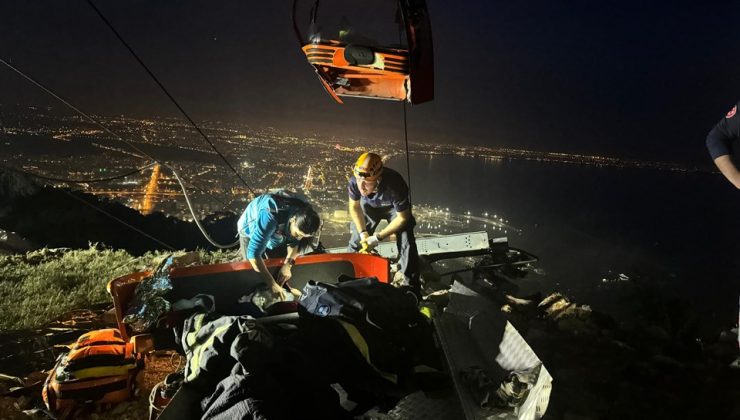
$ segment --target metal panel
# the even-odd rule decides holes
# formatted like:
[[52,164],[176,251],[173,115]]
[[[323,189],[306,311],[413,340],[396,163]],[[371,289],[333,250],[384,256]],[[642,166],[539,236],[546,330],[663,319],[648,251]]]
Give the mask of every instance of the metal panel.
[[[489,248],[489,242],[488,233],[484,231],[438,236],[437,237],[417,238],[416,242],[419,255],[430,255],[457,252],[484,250]],[[395,242],[383,242],[375,248],[380,256],[391,259],[397,257],[397,247]],[[347,252],[347,247],[326,249],[328,253],[338,253]],[[497,238],[493,241],[500,240],[506,242],[506,238]]]
[[[495,307],[492,301],[480,295],[459,282],[455,282],[450,290],[450,301],[444,312],[434,319],[435,330],[446,359],[466,420],[498,419],[515,420],[538,420],[543,417],[548,407],[553,378],[529,345],[516,329]],[[472,367],[482,367],[494,385],[499,383],[512,372],[539,368],[536,380],[519,409],[497,407],[488,409],[481,408],[480,399],[460,373]]]

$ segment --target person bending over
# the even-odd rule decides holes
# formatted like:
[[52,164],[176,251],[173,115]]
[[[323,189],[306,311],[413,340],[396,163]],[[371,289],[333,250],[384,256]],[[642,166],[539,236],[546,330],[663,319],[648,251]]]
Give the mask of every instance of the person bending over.
[[[284,299],[284,285],[292,276],[291,270],[295,260],[311,243],[320,229],[321,223],[319,216],[309,203],[301,199],[274,193],[267,193],[257,197],[251,201],[239,219],[237,225],[240,242],[240,256],[249,261],[255,271],[261,274],[265,285],[276,295]],[[285,257],[283,264],[276,280],[265,266],[264,255],[274,258],[281,256]]]

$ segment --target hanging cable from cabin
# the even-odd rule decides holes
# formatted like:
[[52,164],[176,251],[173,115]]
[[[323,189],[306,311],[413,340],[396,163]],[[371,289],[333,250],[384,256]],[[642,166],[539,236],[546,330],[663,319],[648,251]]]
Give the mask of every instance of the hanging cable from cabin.
[[234,173],[252,194],[253,196],[257,195],[244,179],[200,128],[189,115],[180,105],[165,87],[140,58],[132,48],[123,38],[110,22],[95,5],[91,0],[85,0],[118,39],[134,57],[170,100],[190,123],[195,129],[206,141],[211,147],[221,158],[224,162]]
[[[410,170],[409,147],[408,142],[407,119],[407,115],[406,100],[402,101],[403,107],[404,136],[405,148],[406,159],[407,173],[407,178],[409,193],[409,200],[411,203],[411,183]],[[397,12],[397,16],[399,27],[399,45],[403,45],[402,43],[401,26],[402,14],[399,8]],[[409,54],[407,59],[410,61],[411,58]],[[411,83],[407,81],[406,83]]]
[[407,119],[406,104],[404,100],[403,105],[403,111],[404,131],[405,151],[406,157],[407,173],[407,177],[409,192],[409,201],[411,201],[411,185],[410,168],[409,149],[407,127]]
[[[238,245],[239,241],[226,245],[216,244],[210,237],[195,216],[187,191],[175,169],[171,166],[145,152],[130,142],[110,130],[99,121],[68,102],[43,85],[3,59],[0,59],[0,62],[27,80],[81,115],[94,123],[103,129],[103,130],[119,140],[125,143],[144,156],[135,156],[141,158],[146,157],[155,162],[169,169],[175,176],[181,188],[190,212],[193,217],[196,224],[201,232],[212,245],[222,249],[232,248]],[[193,185],[196,189],[209,195],[226,206],[229,206],[210,194]],[[28,173],[35,177],[37,175]],[[66,182],[75,182],[69,180]]]

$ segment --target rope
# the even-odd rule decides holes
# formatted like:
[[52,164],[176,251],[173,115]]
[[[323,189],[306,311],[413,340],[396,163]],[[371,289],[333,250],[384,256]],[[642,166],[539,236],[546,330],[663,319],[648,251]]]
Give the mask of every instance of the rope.
[[[124,225],[146,237],[156,242],[170,250],[175,251],[175,248],[167,244],[139,229],[135,227],[115,216],[87,201],[73,194],[65,189],[57,189],[59,190],[76,200],[94,209]],[[32,176],[33,174],[28,173],[24,171],[15,169],[2,165],[5,169],[18,172],[25,173]]]
[[29,172],[25,172],[34,177],[41,179],[58,182],[77,183],[91,183],[104,182],[124,178],[131,175],[136,173],[141,172],[155,165],[156,163],[151,164],[147,165],[123,174],[105,178],[92,179],[88,180],[78,180],[50,177]]
[[198,126],[184,109],[180,105],[160,81],[139,57],[132,48],[123,38],[110,22],[94,4],[91,0],[86,0],[89,5],[97,14],[120,41],[134,57],[170,100],[197,131],[235,174],[252,194],[256,197],[256,194],[248,184],[206,135]]
[[[231,244],[226,245],[222,245],[212,239],[195,215],[189,198],[187,194],[184,194],[188,207],[195,223],[205,238],[214,246],[221,249],[227,249],[232,248],[239,244],[239,240],[238,240]],[[168,168],[172,171],[181,188],[185,191],[184,187],[180,178],[176,171],[172,167]]]
[[[40,83],[1,58],[0,62],[39,88],[89,120],[101,128],[110,135],[129,146],[141,154],[141,155],[133,154],[137,157],[142,158],[146,157],[155,162],[165,167],[169,168],[169,165],[162,161],[145,152],[129,141],[123,138],[110,130],[98,120],[82,111],[47,88]],[[217,198],[208,192],[193,184],[194,187],[201,192],[209,196],[216,201],[227,207],[230,205]],[[182,193],[186,194],[185,189]]]
[[[232,244],[226,245],[219,244],[210,237],[195,215],[189,197],[183,184],[178,174],[172,167],[168,167],[174,174],[181,188],[190,212],[194,221],[201,232],[208,241],[210,243],[216,247],[222,249],[226,249],[234,247],[239,244],[238,240]],[[56,178],[46,177],[34,174],[27,171],[12,168],[2,165],[7,169],[21,172],[34,177],[56,181],[67,182],[94,182],[92,181],[85,181],[63,180]],[[98,180],[96,181],[102,181],[120,178],[145,169],[154,165],[153,163],[137,170],[124,175]],[[168,245],[140,231],[139,232],[164,245],[173,251],[175,249]],[[130,226],[114,216],[109,214],[103,210],[99,209],[101,212],[112,217],[118,221]],[[83,202],[97,209],[98,208],[83,200]],[[63,188],[59,190],[66,192]],[[138,231],[134,226],[132,228]]]
[[135,150],[142,154],[136,157],[142,158],[147,157],[156,162],[161,163],[160,161],[154,158],[134,145],[124,140],[118,135],[111,131],[96,119],[82,111],[41,84],[15,67],[11,64],[0,58],[0,62],[18,74],[25,79],[64,104],[100,127],[105,131],[116,138],[127,143]]
[[[94,118],[85,113],[57,95],[53,92],[29,76],[5,61],[0,59],[2,63],[21,76],[43,90],[83,116],[87,118],[116,138],[127,144],[147,157],[172,171],[178,181],[193,219],[203,235],[211,244],[219,248],[231,248],[238,244],[238,241],[233,244],[225,246],[219,244],[212,240],[200,223],[195,215],[186,189],[182,181],[174,168],[146,153],[142,151],[130,142],[110,130],[104,125]],[[226,207],[230,206],[219,199],[195,186],[199,190],[207,194]],[[18,170],[29,175],[44,179],[59,180],[30,173],[26,171]],[[173,250],[173,248],[152,237],[153,240]],[[114,216],[110,215],[111,217],[120,222],[127,224]],[[76,182],[72,180],[65,180],[61,182]],[[85,203],[91,206],[93,205],[83,201]],[[109,214],[101,210],[105,215]],[[6,169],[14,170],[11,167]],[[138,231],[147,236],[144,232]],[[151,164],[146,167],[154,165]],[[144,169],[142,168],[136,171]],[[117,176],[116,178],[123,176]]]

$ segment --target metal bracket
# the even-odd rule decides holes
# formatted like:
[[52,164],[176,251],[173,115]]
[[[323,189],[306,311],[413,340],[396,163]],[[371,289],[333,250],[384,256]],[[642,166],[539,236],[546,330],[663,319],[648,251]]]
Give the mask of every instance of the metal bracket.
[[[419,255],[430,257],[434,260],[446,258],[447,254],[456,254],[449,257],[462,256],[457,254],[473,253],[478,254],[487,252],[490,248],[488,233],[484,231],[420,238],[415,239]],[[375,249],[379,255],[385,258],[392,259],[397,258],[398,254],[396,243],[392,242],[382,242]],[[327,253],[343,253],[347,252],[347,247],[326,249]],[[507,243],[507,238],[493,238],[492,243]]]

